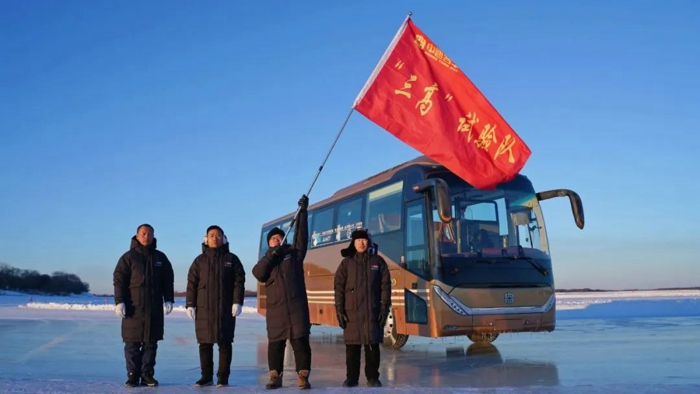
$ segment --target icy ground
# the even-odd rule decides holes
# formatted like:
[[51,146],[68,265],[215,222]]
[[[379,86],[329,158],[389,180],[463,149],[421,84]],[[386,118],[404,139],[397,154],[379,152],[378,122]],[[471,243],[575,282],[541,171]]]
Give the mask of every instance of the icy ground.
[[[313,392],[353,393],[386,392],[417,393],[435,392],[453,393],[700,393],[700,291],[655,291],[651,292],[582,293],[558,295],[557,329],[551,333],[502,334],[491,346],[476,346],[463,337],[435,339],[411,337],[405,347],[398,351],[382,350],[381,380],[385,387],[368,389],[362,377],[360,387],[346,390],[340,386],[345,377],[344,350],[337,328],[317,327],[312,328],[312,371],[310,380]],[[71,297],[44,297],[5,292],[0,298],[0,393],[131,393],[145,390],[163,393],[190,392],[263,392],[266,379],[266,342],[264,320],[255,311],[255,298],[249,298],[237,325],[230,387],[197,389],[192,386],[199,376],[198,354],[192,321],[188,320],[180,298],[173,313],[166,317],[166,339],[159,343],[156,377],[162,384],[157,388],[123,388],[126,377],[119,321],[114,315],[112,299],[87,295]],[[293,354],[288,346],[283,388],[276,392],[296,392]]]

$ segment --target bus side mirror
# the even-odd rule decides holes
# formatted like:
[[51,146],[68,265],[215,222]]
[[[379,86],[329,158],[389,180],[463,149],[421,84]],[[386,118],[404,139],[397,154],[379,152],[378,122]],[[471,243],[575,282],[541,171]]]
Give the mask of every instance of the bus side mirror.
[[413,190],[418,193],[423,193],[430,192],[436,203],[438,214],[442,222],[448,223],[452,220],[450,198],[449,193],[449,189],[445,181],[439,178],[432,178],[419,182],[413,186]]
[[565,189],[558,189],[537,193],[536,195],[539,201],[545,200],[558,197],[568,197],[570,201],[572,211],[576,224],[578,228],[583,229],[585,223],[584,212],[582,202],[580,196],[575,192],[571,190]]

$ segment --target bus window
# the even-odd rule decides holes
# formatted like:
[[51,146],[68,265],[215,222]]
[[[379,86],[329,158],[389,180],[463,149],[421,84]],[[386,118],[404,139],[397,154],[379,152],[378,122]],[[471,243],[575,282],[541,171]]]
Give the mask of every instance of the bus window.
[[291,223],[291,219],[283,223],[278,223],[264,229],[262,233],[260,248],[259,257],[261,257],[266,253],[269,248],[267,241],[267,235],[274,227],[278,227],[283,230],[287,234],[285,242],[289,244],[293,243],[296,226],[296,224],[290,231],[289,227]]
[[[527,211],[513,216],[515,217],[514,221],[517,226],[517,231],[519,238],[519,245],[525,248],[540,249],[540,235],[539,237],[540,228],[532,210],[527,210]],[[522,218],[521,221],[517,219]]]
[[380,234],[401,229],[401,214],[403,195],[403,180],[368,193],[367,206],[366,221],[369,232],[374,235]]
[[311,238],[312,246],[319,246],[330,243],[335,242],[334,213],[334,207],[330,207],[319,211],[315,211],[311,228]]
[[507,237],[509,233],[508,221],[508,217],[506,203],[505,198],[500,198],[496,200],[498,216],[499,228],[499,237]]
[[297,226],[295,225],[293,228],[289,229],[290,223],[291,225],[291,220],[286,222],[281,226],[280,227],[286,234],[285,244],[286,243],[291,245],[294,241],[295,230]]
[[337,226],[338,230],[337,239],[338,241],[349,240],[352,232],[356,228],[362,228],[362,196],[342,204],[338,207],[338,215]]
[[406,266],[405,268],[419,276],[427,279],[429,272],[427,253],[427,243],[425,231],[424,201],[419,201],[408,206],[406,216],[406,253],[405,260]]
[[267,241],[267,235],[271,230],[274,226],[263,230],[262,234],[260,247],[259,252],[259,257],[257,258],[262,258],[262,257],[267,251],[269,247]]
[[497,204],[493,202],[483,202],[466,206],[463,216],[465,222],[467,237],[466,241],[469,246],[478,250],[486,248],[499,248],[501,243],[500,240],[500,229],[497,212]]
[[468,220],[485,221],[497,221],[496,212],[496,205],[491,202],[484,202],[467,206],[464,213],[464,218]]

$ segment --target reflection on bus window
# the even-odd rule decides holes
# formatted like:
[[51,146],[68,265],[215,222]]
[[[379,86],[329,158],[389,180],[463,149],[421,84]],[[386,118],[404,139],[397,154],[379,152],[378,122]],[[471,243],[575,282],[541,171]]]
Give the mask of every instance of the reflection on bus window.
[[545,225],[538,221],[539,206],[535,194],[531,191],[512,189],[498,189],[490,191],[474,189],[456,177],[452,178],[444,178],[449,185],[453,216],[451,223],[441,223],[437,211],[433,206],[433,221],[438,244],[442,255],[480,253],[484,256],[513,256],[521,254],[528,257],[547,258],[549,253],[546,242],[541,242],[540,233]]
[[539,233],[542,226],[538,224],[533,210],[526,210],[522,216],[524,220],[517,222],[517,228],[520,244],[525,248],[537,248],[540,244],[540,238]]
[[335,242],[334,213],[334,208],[333,207],[315,212],[311,228],[311,237],[312,246],[316,246],[328,243]]
[[422,277],[427,278],[429,273],[425,227],[424,209],[423,202],[420,201],[407,208],[406,235],[406,255],[405,260],[407,269],[412,272]]
[[351,234],[354,229],[362,227],[362,196],[339,205],[338,212],[336,241],[342,241],[349,240]]
[[367,203],[367,227],[370,233],[375,235],[400,229],[401,227],[401,216],[403,189],[403,182],[401,181],[368,193]]

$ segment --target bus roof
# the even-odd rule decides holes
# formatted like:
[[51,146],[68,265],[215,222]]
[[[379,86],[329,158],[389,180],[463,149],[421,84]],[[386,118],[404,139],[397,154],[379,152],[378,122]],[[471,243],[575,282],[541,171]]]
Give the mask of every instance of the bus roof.
[[[403,169],[414,165],[425,166],[434,166],[445,169],[443,165],[432,159],[424,155],[422,155],[393,167],[373,175],[363,180],[338,190],[331,196],[308,206],[310,210],[330,203],[369,188],[390,179],[399,171]],[[292,212],[263,224],[263,228],[283,220],[287,220],[293,218],[296,212]],[[525,178],[521,173],[515,178]]]
[[[412,165],[435,166],[443,166],[427,156],[420,156],[388,169],[380,172],[369,177],[339,190],[329,197],[310,205],[309,208],[310,210],[364,190],[387,180],[399,171]],[[266,227],[281,220],[286,220],[294,217],[295,212],[279,217],[264,224],[263,227]]]

